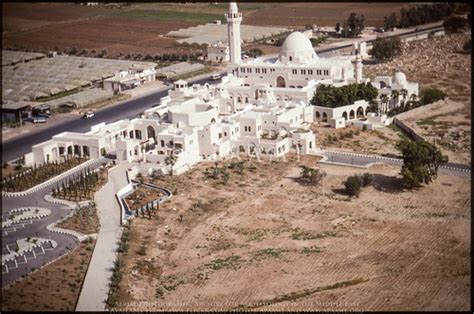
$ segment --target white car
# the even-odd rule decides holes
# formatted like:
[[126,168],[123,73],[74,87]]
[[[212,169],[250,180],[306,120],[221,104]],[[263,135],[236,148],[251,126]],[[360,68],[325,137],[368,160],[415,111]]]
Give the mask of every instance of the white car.
[[91,118],[95,115],[94,112],[88,111],[90,112],[86,112],[83,116],[83,118],[87,119],[90,118]]
[[42,117],[33,117],[32,122],[35,123],[46,123],[46,118]]
[[211,76],[211,80],[215,81],[221,79],[221,75],[219,74],[214,74]]

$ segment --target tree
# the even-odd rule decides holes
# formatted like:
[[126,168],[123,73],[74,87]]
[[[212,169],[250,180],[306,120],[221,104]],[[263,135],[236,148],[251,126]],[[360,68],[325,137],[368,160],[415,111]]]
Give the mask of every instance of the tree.
[[461,30],[464,30],[468,24],[466,18],[459,16],[450,16],[445,19],[443,23],[444,28],[446,33],[457,33]]
[[372,49],[368,53],[380,62],[389,61],[398,56],[402,53],[401,42],[399,36],[385,39],[381,38],[377,38],[373,43]]
[[325,85],[323,84],[318,87],[310,102],[312,105],[333,108],[349,105],[358,100],[365,100],[369,102],[373,101],[378,96],[378,90],[369,83],[354,83],[339,87],[335,87],[331,85]]
[[421,90],[420,95],[420,105],[425,105],[433,103],[437,101],[445,99],[447,95],[444,91],[434,88],[425,88]]
[[388,31],[388,30],[392,30],[395,28],[398,23],[398,19],[396,13],[392,13],[389,17],[384,17],[384,29]]
[[361,175],[362,182],[362,186],[365,187],[371,184],[373,180],[373,175],[369,173],[365,173]]
[[356,13],[352,12],[347,20],[348,33],[349,37],[350,37],[354,38],[359,36],[364,28],[364,23],[365,19],[364,15],[357,15]]
[[357,196],[361,193],[360,192],[362,185],[362,180],[359,176],[353,175],[355,176],[351,176],[344,182],[345,188],[348,194],[352,196]]
[[412,141],[404,137],[397,145],[398,148],[402,154],[404,163],[401,170],[402,180],[403,185],[410,189],[412,188],[419,187],[422,183],[429,184],[437,176],[437,172],[440,165],[447,162],[448,160],[447,156],[443,156],[438,148],[434,145],[426,141]]
[[301,174],[301,180],[306,183],[315,186],[327,175],[324,171],[320,171],[320,169],[311,168],[303,165],[300,165],[301,171],[300,176]]
[[170,176],[172,175],[173,167],[177,160],[177,158],[174,153],[174,151],[171,151],[170,155],[165,158],[165,164],[170,166],[170,173],[169,171]]

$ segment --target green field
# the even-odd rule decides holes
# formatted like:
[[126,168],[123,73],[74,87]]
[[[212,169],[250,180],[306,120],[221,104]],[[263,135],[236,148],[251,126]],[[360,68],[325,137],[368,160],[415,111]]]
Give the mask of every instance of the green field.
[[169,11],[163,10],[121,10],[121,11],[112,12],[111,16],[121,17],[138,20],[155,21],[175,21],[195,23],[206,23],[211,22],[215,20],[221,20],[223,23],[225,19],[223,15],[217,14],[196,13],[190,12]]

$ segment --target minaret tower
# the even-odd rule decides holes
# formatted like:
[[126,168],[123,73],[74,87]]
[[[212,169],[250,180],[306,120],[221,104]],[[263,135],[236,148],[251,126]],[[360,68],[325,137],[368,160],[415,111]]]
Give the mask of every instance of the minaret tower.
[[362,81],[362,69],[363,67],[362,62],[362,58],[360,54],[357,54],[354,62],[355,64],[355,82],[357,83],[361,83]]
[[230,65],[237,65],[241,63],[241,45],[240,28],[240,24],[242,20],[242,14],[238,12],[237,4],[234,2],[230,2],[229,8],[229,12],[225,14],[227,19],[228,33],[228,39],[230,58]]

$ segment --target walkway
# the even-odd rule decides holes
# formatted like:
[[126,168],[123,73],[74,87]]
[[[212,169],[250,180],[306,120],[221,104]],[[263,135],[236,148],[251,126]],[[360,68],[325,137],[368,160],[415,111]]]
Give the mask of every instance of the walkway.
[[104,311],[109,290],[109,281],[113,272],[113,267],[122,230],[120,222],[120,207],[116,199],[115,194],[128,183],[126,173],[127,168],[129,167],[129,163],[122,163],[109,171],[109,178],[107,184],[95,194],[95,200],[99,213],[101,227],[99,232],[97,241],[76,308],[76,311]]
[[[366,168],[372,164],[379,163],[400,166],[404,165],[402,159],[373,155],[369,155],[346,152],[324,150],[320,150],[317,154],[323,156],[323,159],[318,162],[323,163]],[[439,172],[446,172],[453,175],[470,177],[470,166],[461,164],[448,163],[439,167]]]

